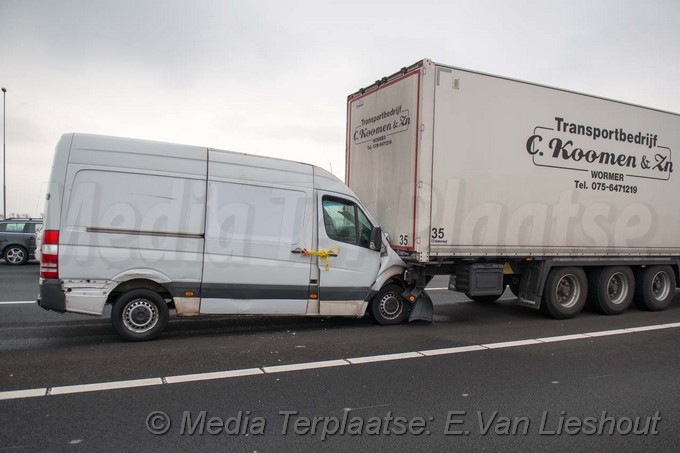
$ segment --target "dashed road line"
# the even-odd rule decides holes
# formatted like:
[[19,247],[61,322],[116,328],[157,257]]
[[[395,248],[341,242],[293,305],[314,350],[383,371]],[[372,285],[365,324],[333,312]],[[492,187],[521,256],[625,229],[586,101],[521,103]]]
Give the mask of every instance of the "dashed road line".
[[423,354],[419,352],[408,352],[406,353],[400,353],[381,355],[371,356],[352,358],[346,359],[349,363],[354,364],[361,364],[378,362],[387,361],[391,361],[404,359],[415,358],[423,357]]
[[601,337],[646,332],[680,327],[680,322],[670,323],[557,336],[445,348],[361,357],[300,363],[252,368],[150,378],[42,388],[24,389],[0,392],[0,400],[10,400],[121,389],[168,385],[182,383],[261,375],[275,373],[282,373],[342,366],[353,366],[379,362],[383,362],[437,356],[520,347],[568,341],[588,339],[592,340]]

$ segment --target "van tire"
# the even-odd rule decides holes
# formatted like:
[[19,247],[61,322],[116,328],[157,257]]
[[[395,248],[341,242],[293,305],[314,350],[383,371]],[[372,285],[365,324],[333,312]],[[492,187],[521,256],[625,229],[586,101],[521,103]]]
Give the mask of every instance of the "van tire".
[[639,309],[653,311],[658,311],[663,310],[669,306],[675,294],[676,284],[675,272],[671,266],[650,266],[638,269],[635,273],[635,290],[634,303]]
[[391,284],[382,288],[374,298],[371,303],[371,313],[373,318],[378,324],[385,325],[391,325],[398,324],[404,321],[409,314],[410,305],[402,296],[404,290],[400,285]]
[[22,265],[27,262],[29,257],[28,252],[25,248],[19,245],[12,245],[7,247],[4,251],[4,258],[7,264],[12,265]]
[[169,309],[164,299],[156,292],[146,289],[135,289],[123,294],[116,300],[111,312],[111,320],[114,328],[121,337],[128,341],[148,341],[156,338],[165,330],[169,317]]
[[588,290],[588,285],[585,273],[580,267],[555,267],[550,272],[546,281],[544,292],[543,300],[540,307],[544,314],[555,319],[565,319],[574,317],[581,311],[586,301]]

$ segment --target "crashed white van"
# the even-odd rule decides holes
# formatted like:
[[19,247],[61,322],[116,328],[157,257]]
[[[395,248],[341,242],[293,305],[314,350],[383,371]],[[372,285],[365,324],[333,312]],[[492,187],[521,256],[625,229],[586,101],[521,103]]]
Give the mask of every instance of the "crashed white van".
[[46,204],[42,250],[39,306],[54,311],[101,315],[106,304],[112,304],[112,323],[118,333],[127,340],[147,340],[157,337],[166,327],[171,305],[179,316],[219,314],[336,316],[363,317],[367,309],[380,324],[395,324],[410,319],[431,319],[431,303],[426,295],[404,284],[405,266],[353,192],[331,173],[312,165],[197,147],[94,135],[68,134],[61,137],[56,149]]

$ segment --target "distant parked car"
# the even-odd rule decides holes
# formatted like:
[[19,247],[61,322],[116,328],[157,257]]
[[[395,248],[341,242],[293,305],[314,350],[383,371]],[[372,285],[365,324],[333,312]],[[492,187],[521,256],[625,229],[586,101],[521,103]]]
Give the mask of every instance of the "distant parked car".
[[9,265],[22,265],[35,256],[36,242],[36,231],[42,227],[42,219],[14,218],[0,220],[0,249],[2,256]]

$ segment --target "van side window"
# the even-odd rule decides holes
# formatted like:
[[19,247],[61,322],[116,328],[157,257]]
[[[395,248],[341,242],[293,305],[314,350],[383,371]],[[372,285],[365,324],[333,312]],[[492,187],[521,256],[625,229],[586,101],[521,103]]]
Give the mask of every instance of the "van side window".
[[373,227],[367,217],[356,204],[346,200],[324,197],[322,202],[324,221],[326,232],[329,238],[342,242],[367,248],[369,247],[371,232]]

